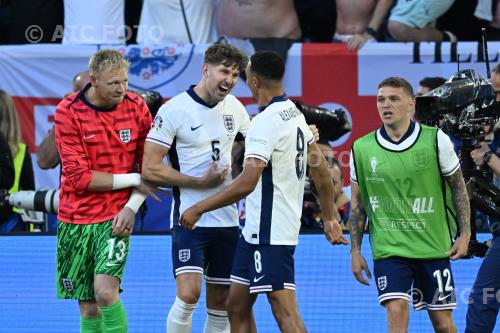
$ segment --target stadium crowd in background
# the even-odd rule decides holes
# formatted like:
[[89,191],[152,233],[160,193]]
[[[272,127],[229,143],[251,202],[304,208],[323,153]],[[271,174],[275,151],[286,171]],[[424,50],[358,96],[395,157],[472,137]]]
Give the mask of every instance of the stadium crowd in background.
[[[409,2],[405,0],[357,0],[353,1],[267,0],[246,1],[226,0],[143,0],[113,0],[82,2],[74,0],[17,0],[0,2],[0,44],[48,43],[95,44],[133,44],[137,42],[149,45],[168,42],[189,43],[212,43],[222,36],[251,39],[257,50],[269,47],[287,49],[286,40],[304,42],[318,42],[345,41],[353,51],[360,48],[368,41],[478,41],[480,37],[480,27],[486,27],[490,40],[500,40],[500,8],[498,0],[477,0],[465,1],[443,0],[416,0]],[[31,33],[33,25],[40,28]],[[283,40],[271,42],[269,38]],[[282,24],[275,24],[278,17]]]

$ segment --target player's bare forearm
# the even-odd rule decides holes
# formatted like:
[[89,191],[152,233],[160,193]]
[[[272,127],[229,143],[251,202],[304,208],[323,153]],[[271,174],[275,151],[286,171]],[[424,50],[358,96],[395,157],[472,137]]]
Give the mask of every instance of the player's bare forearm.
[[366,215],[362,206],[358,206],[356,207],[351,207],[351,211],[349,217],[349,231],[351,239],[351,251],[360,251],[363,236],[365,227],[365,223]]
[[365,212],[358,185],[351,181],[351,212],[350,210],[348,225],[349,223],[349,231],[351,239],[351,251],[361,251],[361,245],[364,232],[365,228],[366,212]]
[[198,188],[203,187],[202,178],[189,176],[181,173],[168,164],[164,164],[163,161],[164,157],[167,156],[169,149],[161,145],[150,142],[146,142],[144,146],[144,152],[142,164],[142,175],[145,180],[159,186],[168,187],[174,186],[183,187]]
[[455,209],[457,216],[458,224],[461,235],[470,235],[471,231],[470,222],[470,203],[462,173],[460,169],[459,169],[451,175],[444,177],[450,186],[452,193],[452,199]]
[[311,172],[311,176],[318,192],[322,214],[324,220],[334,220],[340,221],[340,217],[335,202],[333,182],[329,172],[326,160],[315,143],[310,145],[310,152],[308,155],[308,159]]
[[143,161],[143,167],[142,172],[143,178],[147,181],[160,186],[166,187],[170,187],[175,186],[182,187],[199,188],[203,187],[200,177],[194,177],[185,175],[176,170],[169,165],[162,164],[162,162],[156,165],[146,164],[145,165]]
[[200,211],[202,213],[214,210],[232,204],[245,197],[254,190],[259,180],[266,163],[260,160],[251,158],[249,164],[247,159],[245,162],[245,166],[242,172],[231,184],[212,196],[202,201],[195,205]]
[[246,196],[253,191],[253,188],[247,184],[244,184],[241,180],[241,176],[234,180],[230,185],[224,188],[219,192],[208,198],[200,202],[195,205],[202,213],[205,213],[220,208],[230,205],[240,200]]
[[87,191],[98,192],[109,191],[113,190],[113,175],[114,174],[97,171],[93,171],[92,174],[92,179],[88,187]]

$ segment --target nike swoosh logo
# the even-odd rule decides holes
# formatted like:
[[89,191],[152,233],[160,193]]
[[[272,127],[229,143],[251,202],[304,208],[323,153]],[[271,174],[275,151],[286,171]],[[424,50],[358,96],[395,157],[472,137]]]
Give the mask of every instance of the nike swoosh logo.
[[202,124],[196,127],[191,126],[190,128],[192,132],[193,131],[194,131],[204,125]]
[[254,277],[253,282],[256,283],[262,279],[265,275],[263,275],[258,278]]
[[84,139],[89,139],[95,137],[95,134],[91,135],[86,135],[85,134]]
[[438,299],[440,301],[446,300],[447,298],[451,296],[451,294],[448,295],[444,297],[439,296]]
[[115,267],[121,265],[118,263],[113,263],[115,264],[111,263],[107,262],[109,263],[106,263],[106,266],[109,267]]

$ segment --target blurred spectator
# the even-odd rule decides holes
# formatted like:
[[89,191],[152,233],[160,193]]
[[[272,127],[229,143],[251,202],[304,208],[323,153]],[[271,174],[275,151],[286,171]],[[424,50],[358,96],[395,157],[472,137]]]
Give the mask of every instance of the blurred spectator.
[[477,18],[473,15],[478,2],[477,0],[471,0],[469,1],[455,1],[448,11],[445,14],[438,18],[436,26],[441,31],[445,30],[452,31],[457,38],[457,40],[464,41],[476,41],[480,40],[480,29],[478,26]]
[[[51,169],[56,167],[60,162],[60,158],[55,143],[55,136],[54,129],[51,129],[38,148],[37,155],[37,160],[38,166],[42,169]],[[90,81],[90,79],[88,71],[84,71],[79,73],[74,77],[72,82],[73,92],[79,91],[83,89]]]
[[384,21],[394,0],[336,0],[337,12],[337,17],[334,41],[338,41],[347,42],[349,50],[356,50],[361,48],[366,42],[373,41],[383,40],[381,29]]
[[[343,230],[348,230],[348,227],[347,223],[350,209],[349,198],[344,191],[343,185],[344,181],[343,174],[339,161],[333,157],[333,150],[329,144],[318,143],[318,147],[325,157],[329,165],[329,169],[334,186],[336,207],[341,218],[339,222]],[[303,211],[301,218],[301,230],[322,230],[323,226],[319,202],[318,194],[311,177],[308,175],[306,178],[304,193]]]
[[425,95],[428,92],[440,86],[446,82],[446,79],[442,77],[424,77],[419,83],[419,87],[416,92],[416,97]]
[[162,44],[170,42],[177,43],[188,43],[201,44],[214,43],[217,39],[214,21],[215,11],[215,0],[144,0],[138,32],[137,40],[139,44],[149,45]]
[[[16,108],[12,98],[4,91],[0,89],[0,132],[6,139],[12,154],[15,172],[14,183],[8,192],[12,194],[22,190],[35,190],[35,183],[30,153],[26,145],[22,140],[20,127]],[[13,208],[9,218],[0,227],[0,232],[6,232],[28,230],[27,224],[22,223],[20,212],[17,208]],[[28,229],[34,231],[33,224]]]
[[[12,187],[14,183],[15,174],[12,156],[9,146],[4,136],[0,132],[0,190],[6,191]],[[4,207],[0,206],[0,230],[2,224],[6,221],[11,211],[11,207]]]
[[338,160],[334,158],[328,158],[330,174],[331,174],[334,183],[335,197],[335,203],[340,215],[341,219],[340,223],[343,230],[348,230],[348,221],[350,206],[350,201],[344,190],[343,186],[344,182],[344,178],[341,166]]
[[395,40],[409,42],[432,41],[446,41],[457,42],[456,36],[451,31],[440,31],[435,26],[437,19],[444,14],[452,5],[455,0],[415,0],[411,1],[403,0],[398,0],[397,4],[392,10],[389,19],[388,28],[390,33]]
[[336,14],[336,6],[334,1],[314,0],[295,0],[294,2],[299,21],[302,34],[301,42],[310,42],[329,43],[332,41],[335,30],[337,12]]
[[90,81],[89,71],[85,70],[77,74],[73,77],[72,84],[72,88],[73,88],[72,92],[76,92],[82,90]]
[[127,31],[126,40],[127,44],[137,44],[137,35],[138,29],[140,22],[140,17],[143,4],[143,0],[126,0],[125,3],[125,13],[124,11],[125,19],[125,23],[127,27]]
[[9,27],[10,33],[8,44],[44,43],[60,43],[62,35],[63,13],[63,0],[9,0],[11,8],[11,23]]
[[11,7],[10,0],[0,0],[0,44],[7,44],[9,43],[10,31],[10,27],[12,23],[11,20]]
[[474,14],[478,24],[481,28],[484,27],[487,29],[488,37],[491,40],[500,40],[500,0],[478,0],[478,3],[475,9]]
[[298,19],[293,0],[256,0],[250,1],[220,0],[216,15],[216,21],[217,31],[219,35],[238,39],[249,39],[251,43],[249,51],[247,47],[234,43],[234,45],[252,55],[254,51],[265,50],[271,50],[276,52],[286,61],[289,48],[296,41],[300,39],[302,35]]
[[125,44],[127,36],[127,30],[125,26],[124,12],[125,0],[88,0],[84,1],[78,0],[64,0],[64,31],[63,44]]

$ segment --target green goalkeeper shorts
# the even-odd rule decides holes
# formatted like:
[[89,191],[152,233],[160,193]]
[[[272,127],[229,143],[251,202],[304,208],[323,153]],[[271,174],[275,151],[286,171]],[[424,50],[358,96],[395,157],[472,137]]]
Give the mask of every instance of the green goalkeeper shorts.
[[70,224],[59,221],[57,236],[58,241],[57,248],[57,264],[56,281],[58,298],[85,300],[94,300],[94,277],[99,274],[109,275],[115,277],[121,282],[129,249],[129,237],[118,237],[112,236],[112,219],[106,222],[91,224]]

